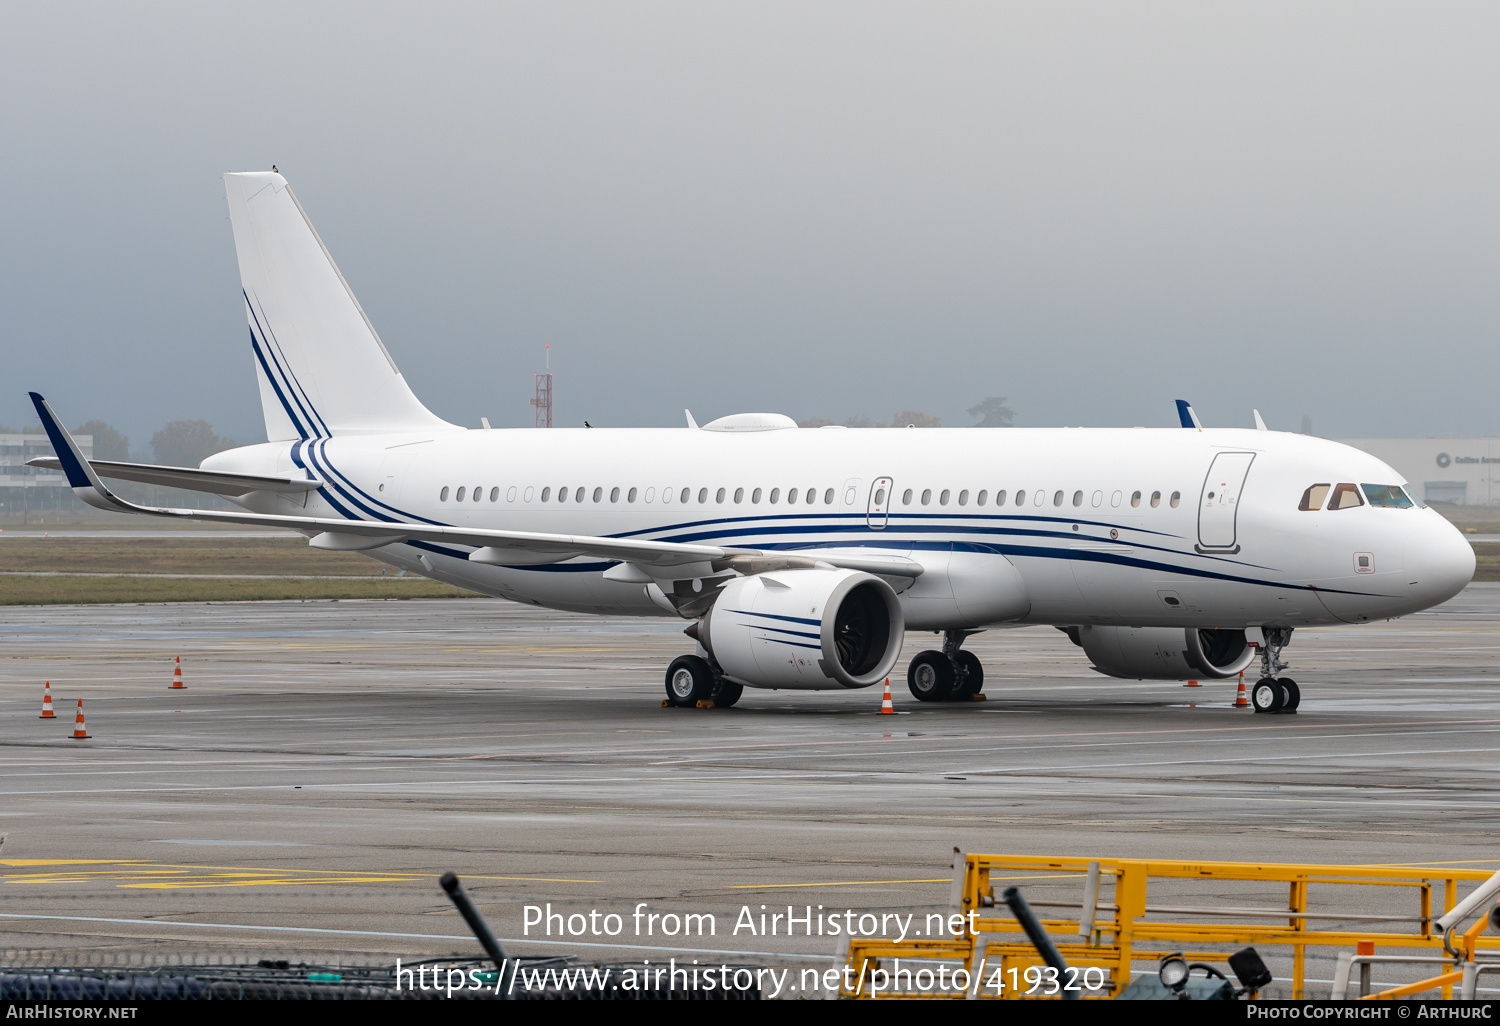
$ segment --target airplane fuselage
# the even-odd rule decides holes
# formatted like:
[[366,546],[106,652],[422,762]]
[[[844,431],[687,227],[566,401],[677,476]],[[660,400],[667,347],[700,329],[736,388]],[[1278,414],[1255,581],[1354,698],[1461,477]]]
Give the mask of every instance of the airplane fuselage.
[[[1298,509],[1307,488],[1316,484],[1403,485],[1400,475],[1367,453],[1326,440],[1288,433],[1231,429],[775,430],[745,432],[681,429],[448,430],[396,435],[351,435],[245,447],[210,457],[204,468],[241,473],[306,473],[326,483],[307,497],[252,493],[239,502],[254,512],[705,543],[811,554],[836,550],[909,555],[927,570],[900,594],[908,628],[941,630],[1007,623],[1206,627],[1303,626],[1384,619],[1424,609],[1457,593],[1473,575],[1473,549],[1443,517],[1428,508],[1357,504],[1344,508]],[[588,558],[494,566],[472,562],[468,546],[411,541],[370,550],[373,557],[482,593],[559,609],[600,613],[673,615],[647,585],[604,577],[614,563]]]

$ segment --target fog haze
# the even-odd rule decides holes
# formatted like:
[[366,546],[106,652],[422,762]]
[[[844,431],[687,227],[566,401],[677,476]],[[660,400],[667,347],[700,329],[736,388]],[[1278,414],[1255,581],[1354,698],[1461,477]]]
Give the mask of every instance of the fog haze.
[[1339,436],[1497,434],[1497,175],[1500,8],[1469,4],[331,4],[7,5],[0,9],[0,123],[7,189],[0,205],[0,331],[6,366],[0,422],[34,423],[24,391],[41,390],[70,424],[100,417],[129,434],[136,449],[168,420],[203,419],[243,443],[263,436],[221,173],[279,165],[417,394],[440,416],[467,425],[530,425],[533,377],[551,343],[559,425],[670,425],[753,409],[836,420],[920,409],[958,427],[985,396],[1007,396],[1020,426],[1175,424],[1174,398],[1189,398],[1209,425],[1249,425],[1253,406],[1275,427]]

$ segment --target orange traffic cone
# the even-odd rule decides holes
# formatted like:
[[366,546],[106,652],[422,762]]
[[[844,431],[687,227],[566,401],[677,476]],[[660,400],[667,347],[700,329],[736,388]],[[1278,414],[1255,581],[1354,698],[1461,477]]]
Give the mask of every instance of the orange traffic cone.
[[886,678],[880,714],[894,714],[895,712],[892,701],[889,678]]
[[86,739],[90,737],[85,728],[85,722],[81,697],[77,702],[77,709],[75,730],[71,736],[74,739]]
[[175,660],[173,680],[168,689],[184,689],[185,687],[182,678],[180,663],[180,655]]
[[42,706],[42,711],[39,718],[55,718],[55,714],[50,693],[50,680],[44,683],[44,698]]
[[1202,686],[1199,681],[1195,680],[1190,680],[1183,686],[1188,687],[1200,687]]
[[1250,708],[1245,685],[1243,671],[1240,672],[1237,693],[1233,708],[1239,709]]

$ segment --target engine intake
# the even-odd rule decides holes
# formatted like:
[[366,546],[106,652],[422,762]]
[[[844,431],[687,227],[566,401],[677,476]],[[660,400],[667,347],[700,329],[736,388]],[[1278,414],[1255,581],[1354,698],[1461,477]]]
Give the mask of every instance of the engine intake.
[[1066,628],[1071,639],[1082,647],[1096,670],[1115,677],[1141,679],[1183,680],[1203,678],[1216,679],[1234,676],[1250,664],[1255,655],[1242,629],[1148,628],[1101,626]]
[[712,607],[697,624],[697,638],[729,679],[751,687],[816,690],[867,687],[883,680],[895,664],[904,640],[903,609],[893,589],[883,579],[861,571],[808,569],[767,573],[734,579],[719,592]]

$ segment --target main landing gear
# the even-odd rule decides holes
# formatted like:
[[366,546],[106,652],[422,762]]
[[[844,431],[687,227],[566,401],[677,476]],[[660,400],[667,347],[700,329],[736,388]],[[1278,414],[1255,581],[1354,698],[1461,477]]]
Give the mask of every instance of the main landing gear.
[[1276,677],[1277,673],[1287,668],[1287,664],[1280,659],[1281,649],[1289,644],[1292,628],[1263,628],[1265,643],[1261,650],[1262,666],[1262,677],[1251,690],[1251,703],[1256,713],[1295,713],[1300,703],[1300,690],[1296,682],[1288,677]]
[[707,660],[695,655],[677,657],[668,667],[665,679],[667,700],[671,705],[681,707],[698,707],[702,702],[711,701],[716,708],[731,708],[742,696],[743,686],[723,678]]
[[908,668],[908,687],[913,696],[921,701],[927,702],[972,700],[981,694],[984,680],[983,666],[973,653],[961,650],[961,642],[978,631],[950,630],[945,633],[942,651],[930,650],[922,651],[913,658]]

